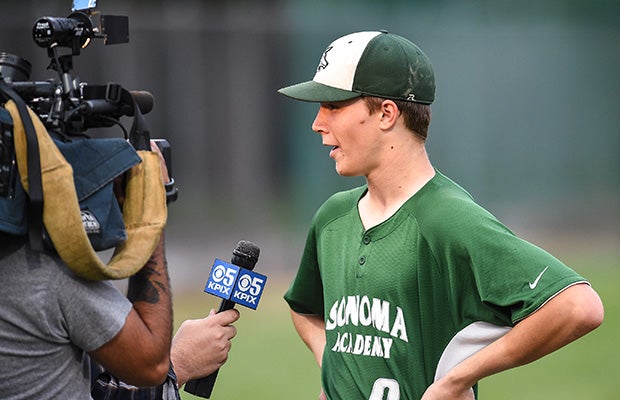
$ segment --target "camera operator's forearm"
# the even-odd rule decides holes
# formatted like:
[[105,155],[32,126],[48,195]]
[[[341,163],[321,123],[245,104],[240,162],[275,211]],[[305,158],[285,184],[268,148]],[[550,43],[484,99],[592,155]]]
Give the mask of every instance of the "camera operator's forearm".
[[133,303],[133,307],[136,311],[151,334],[151,339],[164,349],[163,353],[168,355],[172,336],[172,309],[170,283],[164,247],[164,237],[163,232],[159,243],[145,266],[129,279],[127,298]]
[[162,310],[166,316],[170,327],[172,326],[170,288],[169,278],[164,248],[164,233],[162,235],[155,250],[143,268],[141,269],[129,279],[127,298],[134,304],[134,308],[139,310],[144,308],[145,311],[152,310]]
[[146,265],[129,280],[128,297],[133,302],[133,307],[127,317],[125,324],[117,336],[100,348],[90,354],[109,371],[121,380],[136,386],[152,386],[160,384],[165,380],[169,367],[172,330],[172,311],[169,282],[164,251],[163,234],[159,243]]

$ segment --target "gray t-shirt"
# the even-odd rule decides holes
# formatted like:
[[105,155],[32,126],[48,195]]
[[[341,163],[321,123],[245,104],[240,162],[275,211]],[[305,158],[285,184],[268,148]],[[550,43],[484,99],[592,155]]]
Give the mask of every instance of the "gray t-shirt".
[[90,373],[87,352],[94,350],[111,340],[122,328],[132,305],[110,282],[103,281],[97,282],[84,280],[74,275],[58,257],[31,251],[23,239],[0,234],[0,397],[14,399],[50,399],[79,400],[90,399]]

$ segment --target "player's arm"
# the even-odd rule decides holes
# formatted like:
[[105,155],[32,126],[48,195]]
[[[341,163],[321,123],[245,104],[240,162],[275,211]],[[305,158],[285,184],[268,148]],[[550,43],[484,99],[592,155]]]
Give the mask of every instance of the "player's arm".
[[448,374],[429,387],[422,400],[455,399],[473,399],[473,394],[470,389],[475,383],[487,376],[534,361],[560,348],[593,330],[602,323],[604,312],[602,303],[596,292],[588,284],[579,284],[568,288],[549,301],[537,311],[520,322],[507,334],[453,368]]
[[291,309],[291,314],[294,325],[300,337],[312,352],[320,368],[321,367],[324,348],[326,344],[325,329],[325,323],[322,317],[315,315],[300,314],[292,310]]

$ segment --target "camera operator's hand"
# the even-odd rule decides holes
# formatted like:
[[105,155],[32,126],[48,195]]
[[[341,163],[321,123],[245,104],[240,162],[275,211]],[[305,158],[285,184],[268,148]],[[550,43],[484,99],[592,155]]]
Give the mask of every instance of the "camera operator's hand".
[[155,152],[159,155],[160,159],[161,168],[162,174],[162,180],[164,184],[166,184],[171,181],[170,180],[169,173],[167,168],[166,161],[161,151],[157,145],[155,141],[151,140],[150,142],[151,148],[151,150]]
[[184,321],[173,338],[171,352],[171,360],[173,364],[179,387],[190,380],[205,377],[218,369],[226,362],[231,346],[230,340],[236,335],[237,329],[231,324],[238,320],[240,314],[238,310],[233,309],[217,313],[212,310],[207,318]]
[[[159,155],[162,178],[164,185],[171,181],[168,171],[165,159],[161,151],[155,142],[151,140],[151,151],[155,152]],[[125,176],[121,175],[115,179],[114,184],[114,192],[120,207],[122,210],[123,203],[125,199]]]

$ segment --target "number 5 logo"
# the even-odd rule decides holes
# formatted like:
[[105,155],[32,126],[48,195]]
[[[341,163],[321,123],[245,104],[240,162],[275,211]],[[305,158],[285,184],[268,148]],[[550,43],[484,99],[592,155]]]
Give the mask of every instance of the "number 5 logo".
[[226,267],[220,264],[214,268],[212,273],[212,277],[215,282],[221,283],[226,286],[231,286],[234,284],[237,272],[236,270],[230,268],[226,268]]
[[249,291],[252,296],[258,296],[260,293],[264,285],[264,280],[257,276],[252,278],[249,274],[244,274],[239,278],[238,285],[239,290],[243,292]]
[[[400,393],[399,384],[396,380],[384,378],[379,378],[374,382],[371,394],[368,400],[400,400]],[[387,397],[383,396],[387,388]]]

